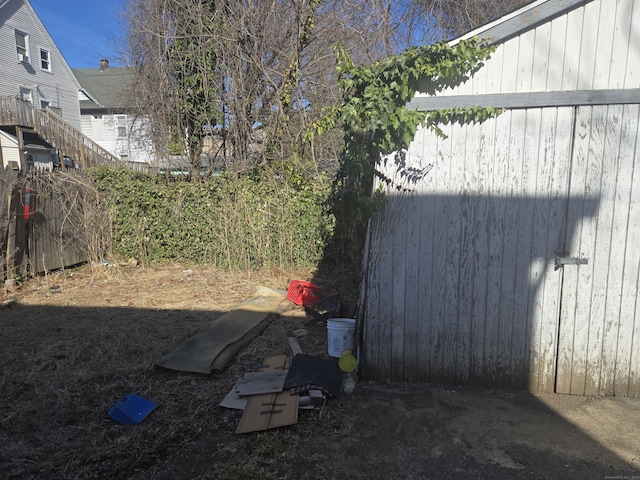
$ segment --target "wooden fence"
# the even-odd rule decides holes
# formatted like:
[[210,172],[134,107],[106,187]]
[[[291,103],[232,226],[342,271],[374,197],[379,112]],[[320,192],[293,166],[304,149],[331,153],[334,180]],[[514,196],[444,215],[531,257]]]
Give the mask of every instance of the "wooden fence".
[[86,184],[77,173],[57,172],[52,173],[36,172],[27,177],[19,176],[12,170],[0,170],[0,281],[10,283],[25,277],[83,263],[88,260],[89,245],[87,231],[87,217],[94,214],[88,211]]

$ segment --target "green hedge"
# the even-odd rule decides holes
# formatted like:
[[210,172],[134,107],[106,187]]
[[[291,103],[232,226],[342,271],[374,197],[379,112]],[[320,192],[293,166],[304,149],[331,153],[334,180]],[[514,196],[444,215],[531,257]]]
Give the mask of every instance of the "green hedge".
[[144,262],[180,261],[215,265],[227,268],[285,267],[314,266],[321,258],[325,245],[333,230],[334,220],[325,202],[331,185],[326,177],[267,171],[253,172],[249,175],[239,176],[229,173],[214,177],[206,182],[167,181],[161,176],[133,172],[128,170],[102,167],[91,169],[88,173],[105,196],[110,209],[116,254],[125,257],[134,257]]

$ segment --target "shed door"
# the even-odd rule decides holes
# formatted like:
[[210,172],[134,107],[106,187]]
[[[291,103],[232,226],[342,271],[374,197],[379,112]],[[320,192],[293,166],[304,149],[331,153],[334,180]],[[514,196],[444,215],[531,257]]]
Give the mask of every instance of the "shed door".
[[561,297],[558,332],[556,379],[555,391],[559,393],[597,395],[640,396],[640,381],[638,377],[640,328],[640,304],[637,300],[640,265],[640,213],[637,202],[640,197],[639,105],[616,106],[583,107],[577,108],[569,187],[569,198],[597,198],[597,209],[594,215],[585,215],[579,202],[568,202],[567,224],[576,226],[566,230],[568,236],[560,256],[564,258],[555,272],[560,275]]

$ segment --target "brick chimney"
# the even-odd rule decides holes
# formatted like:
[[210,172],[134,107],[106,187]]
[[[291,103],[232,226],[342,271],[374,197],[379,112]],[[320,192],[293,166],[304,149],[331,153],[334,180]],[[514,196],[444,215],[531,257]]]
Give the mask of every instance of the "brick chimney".
[[101,59],[100,62],[100,68],[102,69],[109,68],[109,60],[107,59]]

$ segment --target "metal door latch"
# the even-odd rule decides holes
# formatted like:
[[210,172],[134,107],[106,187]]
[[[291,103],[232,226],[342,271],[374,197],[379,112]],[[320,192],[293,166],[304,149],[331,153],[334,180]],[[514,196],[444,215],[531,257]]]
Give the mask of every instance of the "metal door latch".
[[570,257],[555,257],[555,266],[554,270],[557,270],[565,265],[575,265],[588,264],[588,259],[584,258]]

